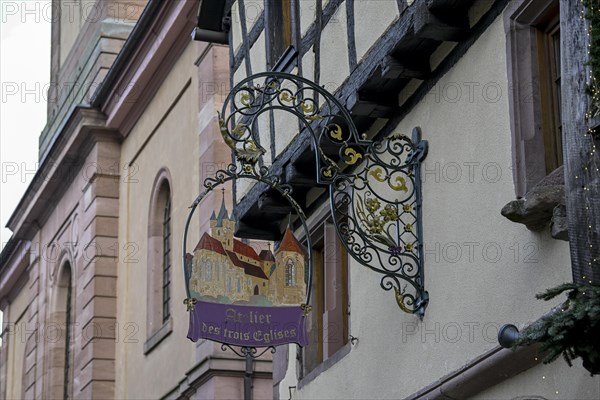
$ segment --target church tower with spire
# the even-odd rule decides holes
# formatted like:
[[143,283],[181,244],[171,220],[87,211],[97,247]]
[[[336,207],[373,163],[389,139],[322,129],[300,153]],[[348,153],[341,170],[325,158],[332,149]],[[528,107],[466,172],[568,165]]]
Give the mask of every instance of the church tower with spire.
[[231,216],[229,216],[224,200],[224,188],[222,191],[223,196],[220,209],[218,215],[213,211],[210,221],[211,232],[211,236],[220,241],[225,249],[229,251],[233,251],[234,241],[233,233],[235,228],[235,222]]

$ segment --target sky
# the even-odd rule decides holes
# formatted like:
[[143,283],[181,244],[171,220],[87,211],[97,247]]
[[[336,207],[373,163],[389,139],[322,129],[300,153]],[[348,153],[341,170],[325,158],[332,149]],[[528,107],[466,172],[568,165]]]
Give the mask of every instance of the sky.
[[0,165],[1,169],[0,192],[0,242],[2,249],[12,234],[5,226],[33,177],[38,165],[38,138],[46,123],[46,96],[45,89],[49,83],[50,71],[50,25],[51,17],[50,0],[22,0],[18,1],[0,0]]
[[[32,179],[38,166],[38,138],[46,123],[46,95],[43,88],[49,83],[50,71],[50,23],[51,19],[50,0],[34,0],[18,1],[0,0],[0,250],[13,234],[5,226]],[[2,326],[2,315],[0,311],[0,329]]]

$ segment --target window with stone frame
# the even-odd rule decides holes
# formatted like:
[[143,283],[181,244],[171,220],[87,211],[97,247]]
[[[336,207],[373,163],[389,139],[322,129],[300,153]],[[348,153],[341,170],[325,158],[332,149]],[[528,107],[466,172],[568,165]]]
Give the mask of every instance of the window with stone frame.
[[550,224],[552,237],[568,241],[564,195],[564,184],[561,113],[561,94],[560,19],[559,0],[517,0],[510,3],[505,13],[505,27],[507,34],[507,56],[509,91],[509,104],[513,149],[513,177],[517,199],[507,203],[501,210],[502,215],[514,222],[523,223],[529,230],[540,231]]
[[560,29],[558,9],[554,9],[538,27],[536,31],[538,40],[538,53],[540,81],[542,124],[542,128],[544,140],[545,171],[548,175],[563,164],[561,109],[561,74]]
[[513,147],[513,172],[517,197],[522,197],[547,176],[563,164],[561,127],[560,56],[559,0],[518,0],[510,4],[505,13],[505,26],[507,33],[507,61],[509,85],[509,101]]
[[150,201],[148,227],[148,243],[147,264],[148,268],[147,301],[147,339],[144,345],[144,353],[147,354],[167,336],[172,330],[171,303],[172,230],[171,226],[172,202],[171,178],[167,170],[163,169],[158,174],[155,180]]
[[73,273],[71,264],[68,261],[63,263],[59,271],[54,298],[53,310],[49,319],[49,325],[58,330],[56,334],[57,339],[48,344],[49,364],[49,397],[55,398],[68,399],[72,398],[73,384],[73,364],[74,356],[73,352],[74,342],[73,338],[75,322],[74,310]]
[[312,312],[308,315],[307,325],[309,345],[302,349],[300,358],[301,366],[301,379],[310,380],[333,364],[347,353],[349,349],[349,324],[348,256],[336,233],[336,229],[331,220],[325,220],[312,229],[312,234],[314,265],[311,298]]

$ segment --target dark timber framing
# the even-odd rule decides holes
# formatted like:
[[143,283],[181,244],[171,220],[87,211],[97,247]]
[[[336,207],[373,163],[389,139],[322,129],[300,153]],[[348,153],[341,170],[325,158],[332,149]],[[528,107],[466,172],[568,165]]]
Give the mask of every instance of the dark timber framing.
[[586,93],[587,79],[581,79],[589,76],[588,54],[587,20],[581,18],[583,11],[582,1],[561,0],[560,5],[561,55],[562,79],[561,83],[562,99],[562,115],[566,205],[573,278],[573,282],[600,284],[600,267],[592,262],[600,258],[600,180],[597,170],[600,165],[600,158],[598,152],[594,152],[594,141],[600,146],[600,141],[591,134],[587,133],[589,128],[586,116],[589,108],[589,99]]
[[348,53],[349,61],[349,68],[351,72],[356,68],[357,64],[357,53],[355,39],[355,27],[354,4],[354,0],[346,0],[347,26]]
[[[242,40],[242,44],[240,50],[243,50],[245,63],[246,73],[248,76],[252,74],[251,62],[249,57],[251,44],[246,40]],[[238,0],[239,8],[239,13],[242,38],[246,38],[248,35],[246,21],[245,11],[244,0]]]

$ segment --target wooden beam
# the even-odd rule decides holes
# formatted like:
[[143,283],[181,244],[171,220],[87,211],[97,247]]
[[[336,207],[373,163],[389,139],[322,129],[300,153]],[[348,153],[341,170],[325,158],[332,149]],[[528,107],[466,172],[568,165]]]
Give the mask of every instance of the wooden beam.
[[271,217],[267,218],[265,217],[262,223],[256,223],[254,222],[248,223],[244,221],[238,221],[236,225],[235,236],[241,238],[264,240],[281,240],[282,235],[279,229],[279,223],[283,217],[276,220]]
[[600,164],[599,148],[596,152],[593,135],[587,133],[589,122],[585,119],[589,108],[589,99],[586,93],[586,86],[589,78],[587,20],[580,18],[584,11],[581,1],[560,0],[560,9],[562,118],[563,152],[565,168],[565,182],[566,204],[573,281],[577,283],[589,283],[600,284],[600,267],[593,265],[594,259],[600,259],[600,174],[596,171]]
[[[392,56],[387,55],[381,62],[381,77],[384,79],[399,79],[404,78],[411,79],[409,78],[426,79],[430,73],[430,66],[428,61],[428,57],[422,61],[409,63],[400,60]],[[410,56],[414,61],[414,55]]]
[[427,0],[427,6],[431,11],[435,13],[448,12],[455,12],[458,10],[468,10],[475,0]]
[[283,198],[278,192],[274,191],[266,191],[259,196],[258,203],[258,208],[259,212],[264,213],[271,215],[277,215],[281,216],[286,215],[293,212],[293,208],[290,203]]
[[[284,175],[285,173],[285,182],[295,187],[312,187],[316,185],[316,172],[314,166],[308,167],[302,167],[302,165],[291,164],[286,165]],[[310,158],[314,165],[314,156]]]
[[415,12],[414,29],[416,37],[431,39],[442,41],[460,41],[468,37],[470,28],[467,13],[452,13],[451,17],[445,18],[440,14],[439,16],[430,11],[426,3],[417,3],[421,6],[415,5],[420,8]]
[[389,118],[395,108],[397,108],[397,104],[383,103],[378,101],[374,101],[363,98],[360,94],[355,93],[349,97],[347,104],[352,114],[358,116],[365,116],[371,118]]

